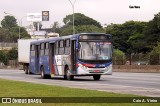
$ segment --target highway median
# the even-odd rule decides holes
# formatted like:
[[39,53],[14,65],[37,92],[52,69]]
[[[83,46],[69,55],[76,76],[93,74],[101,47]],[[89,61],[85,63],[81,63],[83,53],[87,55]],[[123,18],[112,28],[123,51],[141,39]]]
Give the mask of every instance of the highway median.
[[[111,106],[120,106],[119,102],[120,103],[122,103],[121,105],[125,106],[129,106],[138,105],[138,104],[142,106],[148,106],[151,104],[149,103],[136,103],[136,105],[132,99],[135,98],[139,97],[140,96],[126,94],[122,94],[107,92],[98,91],[94,90],[88,90],[73,88],[62,87],[56,86],[28,83],[29,82],[12,81],[8,80],[0,79],[0,86],[1,84],[0,91],[0,97],[5,98],[12,98],[12,102],[15,102],[12,104],[7,104],[9,103],[4,104],[0,103],[0,105],[5,106],[11,105],[14,106],[21,106],[23,101],[23,105],[28,106],[36,106],[34,105],[43,106],[56,106],[76,106],[74,105],[81,106],[105,106],[109,104]],[[160,104],[158,103],[156,103],[151,105],[155,106],[157,106]],[[36,99],[38,104],[30,103],[31,102],[36,102]],[[147,100],[149,99],[144,98]],[[42,101],[39,100],[43,99],[42,100]],[[19,101],[19,102],[16,101],[20,100]],[[28,102],[29,99],[29,104]],[[13,99],[14,97],[14,101]],[[108,99],[108,103],[107,101]],[[47,102],[48,100],[48,104]]]

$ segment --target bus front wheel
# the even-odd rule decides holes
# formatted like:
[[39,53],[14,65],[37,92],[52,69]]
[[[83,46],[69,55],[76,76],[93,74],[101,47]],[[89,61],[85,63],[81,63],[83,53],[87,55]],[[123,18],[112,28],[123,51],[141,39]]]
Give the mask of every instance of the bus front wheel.
[[100,80],[101,75],[93,75],[93,79],[96,80]]

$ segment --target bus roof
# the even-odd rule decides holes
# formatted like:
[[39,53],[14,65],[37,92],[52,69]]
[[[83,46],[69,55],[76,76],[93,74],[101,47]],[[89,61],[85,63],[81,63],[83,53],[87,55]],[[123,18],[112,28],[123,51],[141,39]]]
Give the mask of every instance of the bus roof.
[[80,34],[69,35],[67,36],[57,37],[45,39],[42,40],[32,41],[31,44],[38,44],[47,42],[52,43],[54,43],[56,41],[66,39],[72,39],[70,40],[75,39],[76,39],[81,35],[107,35],[112,36],[110,34],[100,33],[78,33]]

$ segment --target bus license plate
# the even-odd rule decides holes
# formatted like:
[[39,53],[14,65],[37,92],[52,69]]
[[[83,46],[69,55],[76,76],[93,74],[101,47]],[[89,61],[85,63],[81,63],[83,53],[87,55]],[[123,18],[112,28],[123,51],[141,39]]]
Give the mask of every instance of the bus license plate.
[[97,73],[102,71],[98,70],[94,70],[93,72]]

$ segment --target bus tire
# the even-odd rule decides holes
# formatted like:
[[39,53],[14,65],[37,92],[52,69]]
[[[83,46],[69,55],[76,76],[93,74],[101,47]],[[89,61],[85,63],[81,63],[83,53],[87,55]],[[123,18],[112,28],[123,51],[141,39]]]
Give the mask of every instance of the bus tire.
[[51,79],[51,75],[47,75],[47,79]]
[[73,80],[74,78],[73,74],[72,76],[68,67],[66,70],[66,79],[69,80]]
[[96,80],[100,80],[101,76],[102,75],[93,75],[93,79]]
[[46,79],[47,78],[47,74],[46,76],[44,72],[44,67],[42,65],[40,69],[41,77],[42,79]]

